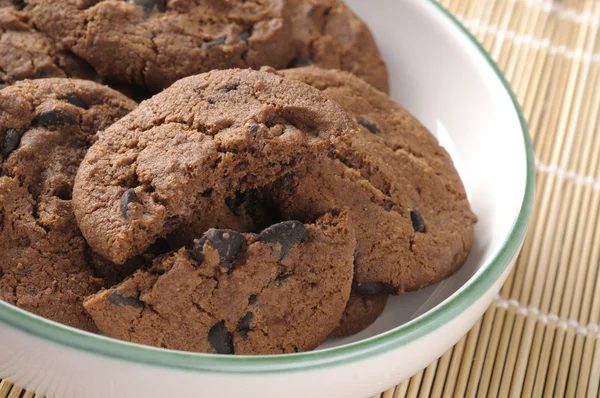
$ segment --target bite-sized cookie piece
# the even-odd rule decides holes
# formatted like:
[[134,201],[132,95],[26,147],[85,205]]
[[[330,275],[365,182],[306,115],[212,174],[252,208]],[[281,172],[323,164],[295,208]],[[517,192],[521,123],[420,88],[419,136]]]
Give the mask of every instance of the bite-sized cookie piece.
[[216,69],[241,68],[257,68],[267,65],[278,68],[307,61],[330,68],[334,67],[344,69],[360,74],[383,90],[387,90],[387,74],[376,46],[366,26],[353,15],[340,0],[322,0],[311,2],[292,0],[242,1],[234,0],[180,0],[176,1],[154,0],[105,1],[91,0],[25,0],[33,12],[35,25],[62,46],[91,64],[99,75],[156,92],[169,86],[178,79]]
[[11,84],[19,80],[52,77],[70,77],[86,79],[95,79],[96,75],[93,69],[84,61],[73,54],[57,47],[53,40],[37,30],[31,18],[31,14],[28,9],[23,9],[26,4],[21,1],[14,1],[0,0],[0,86]]
[[364,330],[374,323],[384,310],[389,296],[386,292],[370,296],[365,296],[352,292],[345,310],[339,325],[329,336],[329,338],[341,338],[354,335]]
[[[350,140],[337,141],[330,149],[329,155],[332,160],[306,166],[304,174],[300,171],[279,182],[272,192],[265,196],[276,203],[284,218],[306,217],[315,216],[332,207],[348,207],[359,236],[355,264],[355,279],[358,284],[378,291],[399,294],[424,287],[448,277],[463,264],[471,248],[476,217],[471,210],[464,187],[449,155],[421,123],[390,98],[349,73],[311,68],[300,68],[278,72],[283,76],[300,80],[321,90],[326,96],[340,104],[361,126],[357,136]],[[284,185],[291,188],[286,190],[280,188]]]
[[115,288],[101,291],[87,300],[84,305],[101,331],[109,336],[133,342],[180,350],[225,354],[276,354],[312,350],[322,343],[339,322],[349,297],[351,287],[355,238],[345,213],[324,215],[313,224],[305,225],[297,221],[288,221],[272,225],[258,234],[243,234],[230,230],[210,230],[190,247],[158,258],[151,269],[137,272]]
[[334,102],[312,87],[291,79],[284,79],[271,73],[248,70],[223,70],[182,79],[166,90],[141,104],[137,109],[104,131],[97,142],[90,148],[78,172],[73,193],[75,211],[81,230],[94,250],[115,263],[121,263],[142,252],[157,239],[187,225],[194,224],[202,231],[212,227],[215,211],[226,206],[236,194],[269,184],[303,164],[326,155],[328,146],[337,140],[344,139],[359,126]]
[[94,142],[97,131],[105,128],[134,108],[137,104],[113,90],[89,81],[55,78],[23,81],[0,90],[0,299],[52,320],[90,331],[97,329],[82,307],[83,297],[96,292],[102,284],[90,265],[91,251],[77,226],[71,203],[72,186],[77,169],[89,146]]
[[388,72],[378,48],[371,33],[366,25],[346,6],[342,0],[290,0],[291,12],[294,28],[293,33],[296,55],[288,67],[299,67],[306,66],[311,64],[326,69],[335,69],[348,71],[353,73],[383,92],[389,92]]

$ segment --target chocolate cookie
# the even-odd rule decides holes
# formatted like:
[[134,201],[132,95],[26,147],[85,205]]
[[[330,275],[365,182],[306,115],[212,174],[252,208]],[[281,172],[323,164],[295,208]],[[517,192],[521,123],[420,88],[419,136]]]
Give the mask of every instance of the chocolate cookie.
[[365,296],[352,292],[339,325],[329,336],[329,338],[341,338],[355,335],[368,327],[375,322],[384,310],[389,296],[386,292],[371,296]]
[[0,0],[0,86],[11,84],[19,80],[52,77],[70,77],[86,79],[96,79],[95,71],[84,61],[68,51],[63,50],[57,47],[52,39],[38,31],[31,18],[31,12],[27,9],[23,9],[26,3],[19,1]]
[[379,50],[367,26],[351,12],[342,0],[290,0],[291,12],[293,20],[293,36],[296,49],[296,56],[287,67],[299,67],[306,66],[311,64],[326,69],[335,69],[348,71],[353,73],[383,92],[389,92],[387,68],[381,58]]
[[308,68],[301,68],[279,72],[283,76],[300,80],[320,89],[326,96],[340,104],[362,127],[352,140],[339,140],[330,147],[329,155],[330,159],[311,164],[282,180],[266,196],[276,204],[283,218],[290,218],[315,216],[332,207],[348,207],[358,236],[355,263],[355,279],[359,291],[371,294],[386,292],[396,294],[418,289],[446,278],[462,265],[470,251],[476,217],[472,212],[463,185],[450,157],[423,125],[390,98],[349,73]]
[[[358,126],[338,105],[310,86],[291,79],[284,79],[271,73],[248,70],[227,70],[212,72],[180,80],[168,89],[141,104],[137,109],[104,131],[100,138],[89,150],[78,172],[73,193],[75,211],[81,230],[94,250],[115,263],[121,263],[142,252],[157,239],[192,223],[198,228],[195,236],[214,226],[214,217],[220,217],[220,209],[237,212],[236,193],[245,193],[268,184],[319,157],[325,157],[329,146],[335,141],[349,139]],[[229,228],[223,217],[220,228]]]
[[71,203],[73,181],[81,159],[95,139],[97,131],[105,128],[134,108],[137,104],[113,90],[92,82],[67,79],[39,79],[19,82],[0,90],[0,299],[52,320],[89,331],[97,330],[82,307],[83,297],[95,292],[103,285],[90,265],[93,255],[77,226]]
[[115,288],[104,290],[88,299],[84,305],[100,330],[109,336],[133,342],[180,350],[226,354],[273,354],[305,351],[317,348],[338,324],[350,295],[355,239],[353,231],[348,225],[347,214],[325,214],[315,224],[305,225],[297,221],[288,221],[273,225],[258,234],[243,234],[230,230],[210,230],[190,247],[158,258],[150,270],[137,272]]
[[364,75],[383,89],[388,89],[385,74],[376,46],[364,24],[354,17],[340,1],[319,1],[312,10],[295,0],[240,1],[228,0],[177,1],[153,0],[104,1],[94,0],[25,0],[32,9],[36,26],[62,46],[90,63],[99,75],[156,92],[169,86],[178,79],[216,69],[239,68],[258,68],[265,65],[281,68],[304,59],[329,67],[341,67]]

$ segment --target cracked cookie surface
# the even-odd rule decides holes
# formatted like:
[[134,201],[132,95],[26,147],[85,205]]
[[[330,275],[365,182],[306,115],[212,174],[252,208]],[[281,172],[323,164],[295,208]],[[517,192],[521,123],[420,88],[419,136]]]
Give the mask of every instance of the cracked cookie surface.
[[32,20],[32,15],[23,2],[15,1],[0,0],[0,88],[4,85],[12,84],[18,80],[57,77],[68,77],[95,80],[97,76],[92,68],[84,61],[73,54],[58,47],[52,39],[38,30]]
[[[331,146],[328,159],[305,165],[304,173],[299,170],[284,181],[279,181],[266,197],[277,203],[283,218],[315,216],[332,207],[347,206],[358,235],[355,262],[355,278],[357,289],[368,295],[385,292],[396,294],[418,289],[439,281],[451,275],[463,264],[471,248],[476,218],[472,211],[463,185],[449,155],[423,125],[393,100],[351,74],[338,71],[328,71],[308,67],[277,72],[282,75],[311,85],[342,106],[361,126],[352,140],[338,141]],[[293,189],[283,190],[280,185],[287,185]]]
[[218,0],[172,0],[25,0],[32,10],[36,26],[62,46],[88,62],[101,76],[133,85],[157,93],[181,78],[217,69],[240,68],[258,68],[265,65],[280,68],[305,60],[327,67],[346,69],[364,76],[383,90],[387,90],[387,75],[375,43],[365,25],[356,18],[340,0],[325,0],[301,3],[296,0],[254,0],[250,1]]
[[[223,70],[182,79],[161,93],[144,102],[134,111],[104,131],[88,152],[78,172],[73,193],[75,214],[85,237],[94,250],[115,263],[121,263],[142,252],[155,241],[191,224],[196,226],[195,236],[214,226],[214,221],[222,211],[231,211],[234,194],[267,185],[303,164],[325,156],[329,145],[335,141],[348,139],[358,127],[338,105],[310,86],[269,73],[249,70]],[[221,223],[220,228],[233,228],[226,220]]]
[[387,93],[389,90],[388,73],[374,38],[366,25],[340,0],[290,0],[293,29],[293,36],[296,54],[288,67],[299,67],[311,64],[326,69],[336,69],[350,72],[358,76],[376,88]]
[[77,226],[71,203],[73,181],[80,162],[95,139],[97,131],[105,128],[137,106],[133,101],[110,89],[92,82],[69,79],[52,78],[19,82],[0,90],[0,299],[46,318],[88,331],[96,331],[95,326],[82,307],[83,298],[99,289],[103,282],[93,269],[94,256]]
[[345,213],[330,213],[307,225],[294,221],[282,222],[271,226],[258,234],[243,234],[230,230],[210,230],[190,247],[158,258],[149,270],[138,272],[114,288],[101,291],[87,300],[84,305],[100,330],[109,336],[133,342],[180,350],[226,354],[245,354],[250,355],[288,353],[312,350],[322,343],[339,322],[349,297],[352,279],[355,238]]

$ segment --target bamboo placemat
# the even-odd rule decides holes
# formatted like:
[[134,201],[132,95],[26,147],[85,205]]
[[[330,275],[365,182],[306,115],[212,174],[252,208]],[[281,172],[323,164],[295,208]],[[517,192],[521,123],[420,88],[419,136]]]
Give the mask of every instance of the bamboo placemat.
[[[536,155],[537,183],[535,203],[530,230],[515,268],[496,300],[484,316],[458,344],[426,369],[396,387],[381,394],[375,398],[474,397],[600,397],[600,344],[597,345],[600,317],[600,119],[600,0],[440,0],[483,44],[504,71],[519,99],[529,124]],[[0,385],[0,398],[39,397],[3,381]]]

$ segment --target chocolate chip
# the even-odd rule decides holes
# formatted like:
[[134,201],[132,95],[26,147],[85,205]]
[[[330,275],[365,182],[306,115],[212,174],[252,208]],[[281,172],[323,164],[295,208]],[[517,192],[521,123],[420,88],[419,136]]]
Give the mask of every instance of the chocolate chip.
[[295,58],[291,60],[287,67],[288,68],[298,68],[308,66],[313,64],[312,60],[306,58],[298,57],[300,58]]
[[217,101],[213,98],[208,98],[208,100],[206,100],[210,103],[208,104],[215,104],[216,102]]
[[284,274],[277,277],[274,282],[276,287],[281,287],[287,280],[293,276],[293,273],[287,273],[289,274]]
[[128,211],[128,205],[131,203],[137,203],[138,199],[134,189],[130,188],[124,192],[121,198],[121,213],[122,217],[126,220],[129,218]]
[[0,144],[0,153],[5,160],[13,151],[17,149],[20,144],[21,134],[18,130],[14,129],[8,129],[5,133],[3,138]]
[[155,7],[159,12],[163,13],[166,11],[165,2],[165,0],[134,0],[135,4],[136,4],[142,7],[146,11],[152,11]]
[[265,229],[258,235],[257,240],[261,242],[270,243],[281,243],[281,250],[280,259],[284,259],[292,246],[302,241],[306,236],[307,232],[305,226],[298,221],[285,221],[271,226]]
[[245,199],[245,194],[242,192],[237,191],[239,192],[235,192],[233,197],[226,197],[225,199],[225,203],[226,205],[229,209],[235,216],[239,216],[238,210],[239,208],[243,203]]
[[75,93],[68,93],[61,97],[59,97],[59,99],[64,100],[73,105],[80,108],[84,109],[88,109],[88,105],[84,102],[80,96]]
[[252,133],[256,133],[258,130],[259,126],[256,124],[254,124],[250,126],[250,132]]
[[212,348],[219,354],[234,354],[233,340],[232,335],[229,331],[225,325],[224,321],[220,321],[210,328],[208,335],[208,340]]
[[254,315],[252,312],[248,312],[239,320],[238,325],[238,330],[242,338],[247,339],[248,337],[248,331],[249,333],[251,323],[254,317]]
[[284,190],[288,193],[292,192],[294,188],[294,173],[289,173],[284,176]]
[[252,28],[249,28],[249,29],[242,32],[238,35],[238,36],[240,40],[245,42],[248,43],[248,40],[252,34]]
[[239,253],[245,241],[244,236],[238,232],[224,229],[211,229],[196,243],[194,245],[190,251],[190,256],[199,263],[202,263],[204,259],[203,249],[206,242],[207,242],[219,253],[219,265],[223,268],[227,270],[231,269],[233,261]]
[[239,83],[237,82],[230,82],[225,85],[225,90],[229,92],[229,91],[233,91],[238,89],[239,85]]
[[420,212],[416,210],[411,210],[410,215],[414,231],[418,233],[422,233],[426,232],[426,227],[425,222]]
[[357,118],[357,122],[370,131],[371,133],[376,134],[380,133],[380,131],[377,125],[373,122],[369,120],[362,116],[358,116]]
[[388,198],[386,198],[383,202],[381,206],[385,211],[390,212],[397,203],[396,203],[392,200]]
[[204,50],[206,50],[216,46],[221,45],[225,43],[227,38],[228,37],[224,36],[207,42],[205,42],[201,45],[201,49]]
[[144,308],[144,303],[135,297],[127,297],[120,295],[116,290],[108,296],[108,302],[113,305],[120,306],[124,306],[136,308]]
[[352,290],[356,293],[362,296],[370,296],[379,294],[385,292],[392,293],[396,290],[392,286],[386,283],[376,282],[357,283],[353,281],[352,284]]
[[248,304],[251,305],[255,304],[257,300],[257,296],[254,294],[253,294],[249,296],[248,300]]
[[78,123],[78,119],[76,115],[60,109],[48,109],[42,111],[33,119],[32,124],[35,126],[43,126],[47,127],[52,126],[71,125],[75,125]]
[[210,188],[206,190],[202,192],[201,191],[201,196],[204,197],[210,197],[213,191],[213,190],[214,189]]

